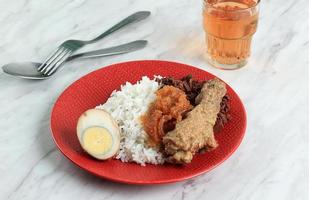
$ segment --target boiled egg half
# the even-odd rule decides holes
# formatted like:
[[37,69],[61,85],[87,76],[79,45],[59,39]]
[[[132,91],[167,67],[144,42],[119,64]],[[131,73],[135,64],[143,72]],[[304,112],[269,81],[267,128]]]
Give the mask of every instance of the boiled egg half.
[[80,117],[77,124],[77,133],[78,139],[82,147],[87,153],[96,158],[100,160],[105,160],[111,158],[118,152],[120,144],[120,130],[116,122],[108,112],[104,110],[98,109],[90,109],[83,113]]

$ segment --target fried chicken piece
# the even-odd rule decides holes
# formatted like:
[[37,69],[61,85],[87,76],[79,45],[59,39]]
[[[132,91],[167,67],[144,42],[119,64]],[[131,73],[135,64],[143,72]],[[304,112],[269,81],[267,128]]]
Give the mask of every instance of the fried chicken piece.
[[213,131],[213,127],[216,121],[218,112],[220,111],[220,104],[224,95],[226,94],[226,89],[224,83],[218,79],[213,79],[208,81],[204,84],[200,94],[195,99],[198,104],[193,110],[188,113],[187,118],[177,123],[175,129],[167,133],[163,138],[164,149],[166,154],[168,155],[168,161],[172,163],[176,163],[181,164],[186,163],[190,163],[195,153],[199,150],[206,147],[208,150],[217,147],[217,143],[215,139]]

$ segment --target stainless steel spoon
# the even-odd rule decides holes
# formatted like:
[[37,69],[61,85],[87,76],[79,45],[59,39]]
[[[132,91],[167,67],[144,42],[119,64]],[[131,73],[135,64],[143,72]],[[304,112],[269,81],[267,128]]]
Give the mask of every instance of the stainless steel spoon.
[[[66,62],[80,58],[87,58],[102,57],[114,55],[122,54],[138,50],[143,48],[149,43],[145,40],[138,40],[132,42],[117,46],[99,50],[82,53],[74,55],[73,55],[66,60]],[[14,63],[10,63],[3,66],[2,69],[4,73],[17,77],[27,79],[33,79],[40,80],[49,78],[52,75],[45,75],[42,73],[38,71],[38,67],[42,64],[41,63],[31,62],[18,62]]]

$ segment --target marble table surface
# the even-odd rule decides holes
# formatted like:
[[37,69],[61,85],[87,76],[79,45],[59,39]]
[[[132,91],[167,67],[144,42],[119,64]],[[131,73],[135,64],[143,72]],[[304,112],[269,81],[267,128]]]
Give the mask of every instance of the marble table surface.
[[[69,63],[53,78],[40,82],[17,79],[0,73],[0,199],[42,199],[107,200],[188,199],[256,200],[287,199],[302,200],[309,199],[309,116],[309,0],[262,0],[259,27],[253,42],[252,56],[249,63],[245,68],[235,71],[223,71],[212,68],[205,60],[204,55],[205,50],[204,35],[201,24],[201,1],[183,0],[72,0],[52,1],[16,0],[12,1],[0,0],[0,66],[10,62],[33,60],[38,61],[42,60],[59,44],[66,38],[90,38],[98,34],[124,17],[138,10],[149,10],[153,13],[149,19],[117,33],[86,49],[102,48],[138,39],[149,39],[149,45],[143,50],[120,56],[82,60]],[[89,72],[113,63],[141,59],[154,59],[178,61],[199,67],[217,75],[231,85],[241,97],[247,110],[248,124],[246,135],[239,149],[224,163],[210,172],[190,180],[172,184],[152,186],[136,186],[119,184],[97,178],[76,167],[59,152],[52,140],[49,128],[50,111],[57,97],[68,85]]]

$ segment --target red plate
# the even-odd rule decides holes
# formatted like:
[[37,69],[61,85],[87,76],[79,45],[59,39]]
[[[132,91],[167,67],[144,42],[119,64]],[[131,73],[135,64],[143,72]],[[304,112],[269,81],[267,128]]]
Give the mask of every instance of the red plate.
[[78,141],[76,134],[76,127],[79,116],[85,111],[105,102],[108,98],[113,90],[117,89],[127,81],[134,83],[139,80],[144,76],[154,77],[154,75],[171,76],[178,78],[190,74],[196,79],[203,80],[214,78],[215,76],[207,72],[188,65],[172,62],[150,60],[152,61],[137,61],[115,64],[95,71],[83,77],[75,82],[63,92],[56,102],[52,111],[51,120],[51,128],[53,137],[56,144],[62,153],[70,160],[81,168],[98,176],[115,181],[132,184],[157,184],[175,182],[191,178],[201,174],[207,172],[217,166],[229,157],[238,147],[244,135],[246,126],[246,116],[244,106],[236,93],[227,85],[228,92],[231,98],[231,113],[232,119],[224,128],[221,132],[216,134],[216,138],[219,144],[218,148],[210,152],[196,155],[190,164],[179,166],[167,164],[157,166],[149,164],[145,167],[132,163],[123,163],[118,160],[100,161],[96,160],[84,153]]

